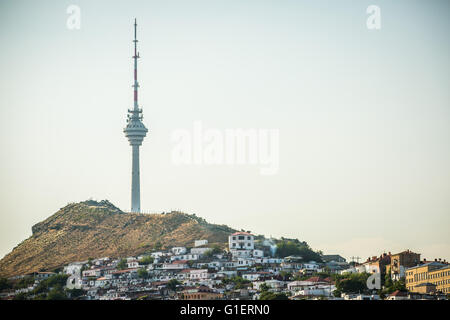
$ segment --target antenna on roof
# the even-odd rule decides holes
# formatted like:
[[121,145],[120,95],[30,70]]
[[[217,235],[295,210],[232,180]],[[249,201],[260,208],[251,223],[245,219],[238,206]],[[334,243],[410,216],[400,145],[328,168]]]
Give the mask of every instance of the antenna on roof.
[[350,262],[355,262],[355,258],[356,259],[358,264],[359,264],[359,260],[362,259],[358,256],[354,257],[356,256],[351,256],[353,257],[349,257],[353,260]]

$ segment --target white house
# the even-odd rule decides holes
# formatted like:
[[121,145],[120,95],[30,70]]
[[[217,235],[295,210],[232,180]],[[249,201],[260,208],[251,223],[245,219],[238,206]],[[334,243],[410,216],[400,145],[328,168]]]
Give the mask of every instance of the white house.
[[246,273],[242,275],[242,278],[246,280],[253,281],[260,280],[258,279],[262,276],[260,275],[262,274],[255,272],[251,273]]
[[211,250],[211,248],[203,247],[194,247],[196,248],[191,248],[190,253],[193,254],[202,255],[206,252],[210,250]]
[[258,258],[260,258],[264,256],[264,251],[262,251],[264,250],[254,249],[252,253],[253,257]]
[[190,280],[204,280],[209,278],[208,269],[194,269],[190,270]]
[[159,258],[165,255],[165,253],[160,251],[156,252],[151,253],[151,256],[154,258]]
[[270,288],[278,290],[283,288],[285,284],[285,282],[284,281],[274,280],[267,280],[265,281],[256,281],[252,282],[253,286],[254,289],[259,290],[260,290],[260,286],[263,284],[265,284]]
[[363,264],[366,273],[381,273],[379,264],[377,263],[367,263]]
[[238,232],[231,234],[229,237],[229,250],[253,250],[254,248],[254,237],[252,234],[245,232]]
[[231,278],[237,275],[237,271],[235,270],[222,270],[217,272],[218,276],[223,276],[225,278]]
[[97,287],[103,287],[108,284],[110,280],[105,277],[101,277],[97,279],[96,280],[94,286]]
[[359,265],[340,271],[340,274],[351,273],[362,273],[366,272],[366,266],[362,264],[360,265]]
[[287,285],[288,290],[293,291],[297,291],[302,290],[309,287],[314,285],[314,283],[310,281],[291,281],[293,282],[289,282]]
[[224,266],[224,262],[222,261],[211,261],[213,262],[208,262],[208,268],[213,268],[217,270],[222,267]]
[[332,296],[332,292],[336,290],[336,287],[333,285],[317,285],[319,286],[314,286],[308,287],[302,290],[297,291],[295,295],[306,296]]
[[240,258],[248,258],[252,256],[252,250],[233,249],[232,249],[230,251],[232,254],[233,259]]
[[139,262],[136,260],[131,260],[127,262],[127,265],[129,269],[138,268],[139,266]]
[[387,297],[386,300],[408,300],[409,298],[406,292],[402,292],[398,290],[396,290]]
[[305,263],[302,264],[302,268],[308,270],[316,271],[321,268],[320,267],[318,263],[314,261],[309,261],[311,262]]
[[255,263],[253,259],[249,258],[238,258],[237,260],[237,264],[236,262],[235,267],[251,266]]
[[187,251],[188,250],[184,247],[173,247],[172,249],[171,247],[171,252],[176,255],[181,255],[186,253]]
[[174,261],[171,263],[165,263],[162,265],[162,269],[165,270],[181,270],[189,268],[189,266],[186,260],[176,260],[178,261]]
[[56,274],[57,273],[51,272],[36,272],[35,274],[35,278],[39,280],[42,280],[50,277]]
[[96,266],[99,266],[107,264],[110,260],[110,258],[108,257],[101,257],[103,258],[94,259],[93,261]]
[[175,255],[170,257],[171,261],[182,260],[198,260],[200,256],[197,254],[185,254],[181,255]]
[[63,271],[65,274],[74,275],[78,274],[81,270],[82,267],[84,263],[82,262],[76,262],[72,263],[68,264],[70,265],[64,266]]
[[204,246],[208,244],[208,240],[196,240],[195,239],[194,244],[195,247]]
[[379,295],[374,295],[356,294],[344,294],[340,295],[345,299],[343,300],[380,300],[380,299]]
[[285,259],[279,258],[274,258],[264,257],[262,258],[255,258],[255,263],[264,264],[281,264],[284,260]]
[[101,273],[101,270],[98,268],[94,268],[96,269],[91,269],[85,270],[82,272],[82,276],[85,277],[100,277]]

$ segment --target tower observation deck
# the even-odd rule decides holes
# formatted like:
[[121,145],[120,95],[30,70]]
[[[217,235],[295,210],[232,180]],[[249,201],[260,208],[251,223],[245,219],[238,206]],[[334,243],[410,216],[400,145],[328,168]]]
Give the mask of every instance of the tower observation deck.
[[140,175],[139,152],[139,147],[141,146],[142,142],[148,131],[148,130],[142,122],[143,118],[142,110],[138,104],[138,91],[139,85],[137,79],[137,59],[140,58],[137,49],[137,24],[135,18],[134,29],[134,56],[132,57],[134,61],[134,83],[132,87],[134,88],[134,104],[133,109],[128,109],[127,120],[127,124],[123,131],[128,139],[130,144],[132,147],[132,175],[131,198],[131,212],[141,212],[140,203]]

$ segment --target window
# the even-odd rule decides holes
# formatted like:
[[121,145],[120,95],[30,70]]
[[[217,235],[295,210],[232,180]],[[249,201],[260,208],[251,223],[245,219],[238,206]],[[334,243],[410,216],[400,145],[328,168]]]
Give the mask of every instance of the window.
[[243,240],[246,238],[243,236],[239,236],[238,238],[239,240]]

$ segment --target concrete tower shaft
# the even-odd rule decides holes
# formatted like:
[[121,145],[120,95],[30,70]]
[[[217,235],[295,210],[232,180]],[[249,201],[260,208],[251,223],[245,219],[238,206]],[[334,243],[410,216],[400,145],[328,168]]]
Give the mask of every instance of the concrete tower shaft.
[[125,136],[127,137],[132,148],[132,173],[131,208],[131,212],[140,212],[140,175],[139,152],[139,148],[148,130],[142,122],[143,118],[142,111],[139,107],[138,102],[138,91],[139,85],[137,79],[137,59],[140,58],[137,49],[137,23],[135,18],[134,29],[134,54],[133,58],[134,62],[134,81],[133,85],[134,91],[134,105],[132,110],[128,109],[127,120],[127,125],[124,129]]

